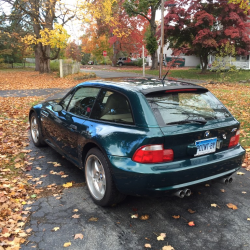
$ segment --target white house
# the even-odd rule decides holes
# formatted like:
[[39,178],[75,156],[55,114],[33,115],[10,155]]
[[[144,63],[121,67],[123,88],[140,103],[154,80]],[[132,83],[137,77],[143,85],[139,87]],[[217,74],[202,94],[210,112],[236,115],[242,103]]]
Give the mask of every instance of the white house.
[[[184,63],[183,67],[195,67],[200,64],[200,60],[199,57],[195,56],[187,56],[183,54],[180,54],[180,56],[178,58],[182,58]],[[163,48],[163,53],[164,59],[166,62],[171,58],[176,58],[172,56],[172,49],[168,49],[168,45],[166,44]],[[151,56],[148,56],[147,59],[148,64],[149,62],[149,66],[153,65],[152,64]],[[160,45],[157,50],[158,57],[159,59],[160,51]]]

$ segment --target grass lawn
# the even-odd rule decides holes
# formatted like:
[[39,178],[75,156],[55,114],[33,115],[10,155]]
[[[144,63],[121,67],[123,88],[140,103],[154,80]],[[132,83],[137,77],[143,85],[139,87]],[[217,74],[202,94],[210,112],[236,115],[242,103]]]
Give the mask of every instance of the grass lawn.
[[[172,71],[171,69],[168,75],[170,77],[176,78],[193,79],[208,81],[211,80],[218,82],[237,82],[240,80],[246,80],[250,79],[250,70],[242,70],[234,72],[230,72],[220,73],[207,71],[207,73],[205,74],[200,74],[201,70],[199,69],[190,69],[186,70],[178,69],[173,69]],[[159,71],[157,70],[145,70],[146,74],[159,76]],[[121,67],[121,71],[131,72],[138,73],[142,74],[142,70],[133,70],[135,69],[127,70],[122,70],[122,68]],[[163,71],[165,75],[165,72],[168,70],[164,69]]]

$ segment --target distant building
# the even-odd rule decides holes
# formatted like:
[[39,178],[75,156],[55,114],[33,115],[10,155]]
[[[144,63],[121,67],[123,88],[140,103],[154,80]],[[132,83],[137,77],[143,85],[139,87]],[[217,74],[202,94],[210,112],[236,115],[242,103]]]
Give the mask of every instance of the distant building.
[[[181,59],[177,65],[180,67],[195,67],[198,65],[200,65],[200,61],[199,57],[191,55],[192,56],[187,56],[183,54],[179,54],[181,55],[177,58],[180,58]],[[167,49],[168,45],[165,45],[163,48],[163,54],[164,60],[167,64],[171,59],[175,59],[178,57],[173,57],[172,54],[172,49]],[[153,65],[152,64],[151,56],[148,56],[147,59],[148,64],[149,62],[149,66]],[[160,45],[157,50],[158,57],[158,61],[159,61],[160,49]]]

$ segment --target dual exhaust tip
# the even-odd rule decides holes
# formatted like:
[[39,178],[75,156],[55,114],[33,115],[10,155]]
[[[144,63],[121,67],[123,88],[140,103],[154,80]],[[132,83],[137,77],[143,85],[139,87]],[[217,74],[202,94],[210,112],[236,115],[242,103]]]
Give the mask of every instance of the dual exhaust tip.
[[186,196],[190,196],[191,194],[191,190],[189,189],[186,189],[182,190],[178,190],[178,191],[174,193],[174,195],[180,198],[184,198]]
[[[189,189],[186,189],[182,190],[178,190],[178,191],[174,193],[174,195],[180,198],[184,198],[186,196],[190,196],[191,194],[191,190]],[[230,176],[230,177],[225,178],[221,179],[221,182],[224,184],[228,184],[233,182],[233,177]]]
[[227,177],[229,178],[225,178],[221,179],[221,182],[224,184],[228,184],[233,182],[233,177]]

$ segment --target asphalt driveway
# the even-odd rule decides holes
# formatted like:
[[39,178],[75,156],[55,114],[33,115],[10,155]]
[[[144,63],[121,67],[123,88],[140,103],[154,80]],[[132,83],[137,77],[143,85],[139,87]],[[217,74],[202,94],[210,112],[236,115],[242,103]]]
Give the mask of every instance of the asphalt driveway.
[[[31,182],[42,188],[36,198],[32,199],[33,203],[25,205],[25,209],[30,212],[29,219],[25,229],[32,229],[26,243],[22,245],[22,249],[37,249],[41,250],[64,249],[64,243],[70,242],[68,249],[79,249],[94,250],[98,249],[107,250],[145,249],[145,244],[151,244],[151,249],[160,249],[164,246],[170,245],[176,250],[250,250],[249,232],[250,228],[250,201],[250,173],[242,169],[243,175],[235,174],[233,184],[225,185],[218,182],[209,183],[192,187],[192,195],[183,199],[173,196],[157,198],[147,197],[127,197],[125,201],[113,207],[103,208],[96,206],[92,201],[88,193],[83,172],[62,157],[50,147],[37,148],[30,143],[30,157],[34,158],[32,168],[28,173],[31,177]],[[226,206],[230,203],[236,205],[238,209],[232,210]],[[61,185],[69,182],[74,183],[72,187],[66,188]],[[156,240],[161,233],[166,233],[166,237],[162,240]],[[58,93],[53,97],[58,98],[64,95],[65,91]],[[147,220],[140,220],[141,215],[149,215]],[[192,220],[196,226],[191,227],[187,224]],[[139,218],[130,218],[134,214],[139,214]]]

